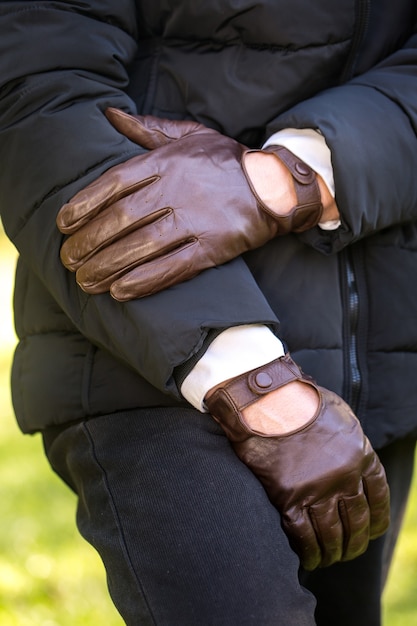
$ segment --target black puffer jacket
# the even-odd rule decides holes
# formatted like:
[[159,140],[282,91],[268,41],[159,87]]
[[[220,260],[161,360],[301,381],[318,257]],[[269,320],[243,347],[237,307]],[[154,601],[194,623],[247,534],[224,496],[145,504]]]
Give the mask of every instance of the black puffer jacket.
[[[17,330],[20,338],[13,369],[13,397],[19,425],[26,432],[131,407],[183,403],[172,373],[199,351],[209,331],[252,322],[267,323],[285,339],[294,357],[319,382],[343,395],[355,408],[376,447],[417,427],[417,57],[416,4],[411,0],[338,0],[291,0],[163,0],[19,1],[0,3],[0,206],[4,227],[20,252],[15,298]],[[142,300],[119,304],[106,295],[87,297],[59,261],[61,237],[55,225],[55,215],[65,201],[111,166],[139,153],[140,149],[113,130],[102,113],[107,105],[172,118],[192,118],[256,147],[271,133],[282,128],[320,128],[332,152],[338,206],[344,223],[333,235],[316,229],[305,235],[283,237],[224,266],[207,271],[191,281]]]

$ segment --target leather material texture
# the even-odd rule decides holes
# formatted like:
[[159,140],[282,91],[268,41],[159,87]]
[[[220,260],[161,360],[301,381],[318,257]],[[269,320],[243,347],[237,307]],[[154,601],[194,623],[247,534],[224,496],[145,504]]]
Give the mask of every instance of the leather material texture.
[[194,122],[162,120],[149,116],[135,117],[111,108],[106,115],[119,131],[151,151],[114,167],[78,193],[59,211],[57,223],[62,233],[71,234],[61,248],[61,259],[67,269],[77,272],[77,283],[88,293],[101,293],[109,291],[116,300],[124,301],[152,294],[193,277],[205,269],[222,264],[249,250],[256,249],[276,236],[287,234],[293,227],[298,233],[318,223],[322,208],[315,173],[304,163],[284,148],[275,147],[271,150],[289,169],[294,179],[298,202],[289,215],[280,216],[268,207],[254,191],[241,163],[247,148],[234,140]]
[[[299,555],[303,567],[308,570],[328,566],[336,562],[354,559],[366,550],[369,540],[381,536],[389,526],[389,491],[383,467],[350,407],[337,394],[316,385],[287,355],[264,366],[230,380],[217,388],[206,400],[207,408],[222,427],[239,457],[261,481],[271,501],[280,512],[283,527],[295,552]],[[314,387],[319,395],[319,407],[314,417],[302,427],[283,435],[271,436],[252,430],[245,421],[245,409],[267,394],[296,379]]]

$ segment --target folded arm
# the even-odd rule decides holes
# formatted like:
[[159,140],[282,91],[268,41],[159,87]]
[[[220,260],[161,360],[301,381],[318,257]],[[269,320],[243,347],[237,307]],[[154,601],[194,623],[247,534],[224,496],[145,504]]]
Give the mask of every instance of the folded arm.
[[316,129],[322,134],[331,152],[335,186],[335,196],[342,223],[341,227],[330,237],[316,228],[313,232],[300,235],[304,241],[325,254],[334,253],[357,240],[392,226],[417,220],[417,180],[415,173],[417,166],[417,107],[415,95],[417,91],[417,27],[414,25],[414,33],[402,47],[373,68],[341,85],[327,90],[310,99],[300,103],[268,124],[268,136],[277,131],[289,128],[301,129],[305,128]]
[[[64,268],[59,258],[63,237],[56,226],[56,215],[63,204],[112,166],[145,152],[115,130],[105,118],[104,111],[109,106],[134,111],[134,106],[125,92],[128,81],[127,68],[136,53],[135,2],[125,0],[121,2],[91,2],[83,8],[79,3],[5,2],[0,4],[0,76],[2,88],[0,102],[0,205],[3,224],[25,263],[30,266],[83,335],[126,363],[160,389],[179,395],[172,375],[174,369],[198,350],[211,329],[221,329],[244,323],[264,323],[274,326],[277,320],[244,263],[239,259],[217,270],[209,271],[190,283],[139,302],[117,303],[107,295],[91,297],[79,290],[73,275]],[[236,302],[246,303],[244,307],[236,308]]]

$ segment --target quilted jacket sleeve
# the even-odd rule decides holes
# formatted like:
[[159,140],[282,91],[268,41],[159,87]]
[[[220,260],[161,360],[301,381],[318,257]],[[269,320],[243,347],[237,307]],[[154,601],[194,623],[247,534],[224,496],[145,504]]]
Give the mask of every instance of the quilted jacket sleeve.
[[159,388],[178,395],[172,376],[173,369],[191,357],[200,347],[209,330],[256,322],[276,324],[276,319],[242,259],[206,272],[193,280],[146,299],[120,304],[105,295],[89,297],[77,287],[74,275],[65,270],[58,258],[62,237],[55,225],[56,214],[64,202],[110,167],[129,158],[141,150],[110,127],[103,113],[107,106],[119,107],[134,113],[134,106],[127,96],[128,68],[135,55],[137,38],[134,0],[58,1],[24,1],[0,2],[0,209],[4,227],[23,259],[38,276],[55,299],[81,332],[91,341],[111,352]]
[[337,203],[342,216],[342,227],[334,234],[321,233],[318,228],[303,239],[324,253],[333,253],[361,238],[396,224],[403,224],[417,219],[417,28],[415,25],[414,33],[401,48],[371,69],[336,87],[327,90],[297,105],[272,122],[268,132],[290,127],[320,129],[331,151]]

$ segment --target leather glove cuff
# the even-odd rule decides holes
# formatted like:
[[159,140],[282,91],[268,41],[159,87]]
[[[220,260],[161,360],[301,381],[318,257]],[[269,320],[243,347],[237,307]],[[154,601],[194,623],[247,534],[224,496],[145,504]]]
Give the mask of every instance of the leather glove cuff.
[[[318,386],[287,355],[266,365],[227,381],[215,389],[206,400],[207,408],[225,431],[237,455],[252,471],[263,485],[270,500],[280,513],[282,525],[294,550],[299,556],[303,567],[308,570],[355,558],[364,552],[370,539],[383,535],[389,524],[389,491],[383,467],[349,406],[336,394]],[[258,401],[265,395],[294,380],[299,380],[313,386],[319,394],[319,406],[315,415],[302,427],[281,435],[267,435],[253,430],[244,422],[245,408]]]
[[[269,209],[268,214],[272,216],[278,225],[278,235],[283,235],[293,232],[297,233],[305,231],[317,225],[320,221],[323,210],[323,206],[321,200],[321,196],[316,174],[307,164],[283,146],[275,145],[271,145],[261,151],[273,153],[287,168],[291,174],[293,179],[297,199],[297,203],[287,215],[280,215]],[[252,191],[257,196],[252,184],[251,185]],[[245,152],[245,154],[255,151],[249,150]],[[261,206],[265,209],[264,203],[260,202]]]
[[241,442],[254,434],[265,437],[271,437],[251,429],[245,422],[242,416],[242,411],[265,395],[295,380],[311,381],[310,377],[305,376],[296,363],[295,363],[288,354],[269,363],[242,374],[226,382],[217,388],[205,401],[206,406],[215,419],[221,418],[221,424],[229,439],[234,442]]

